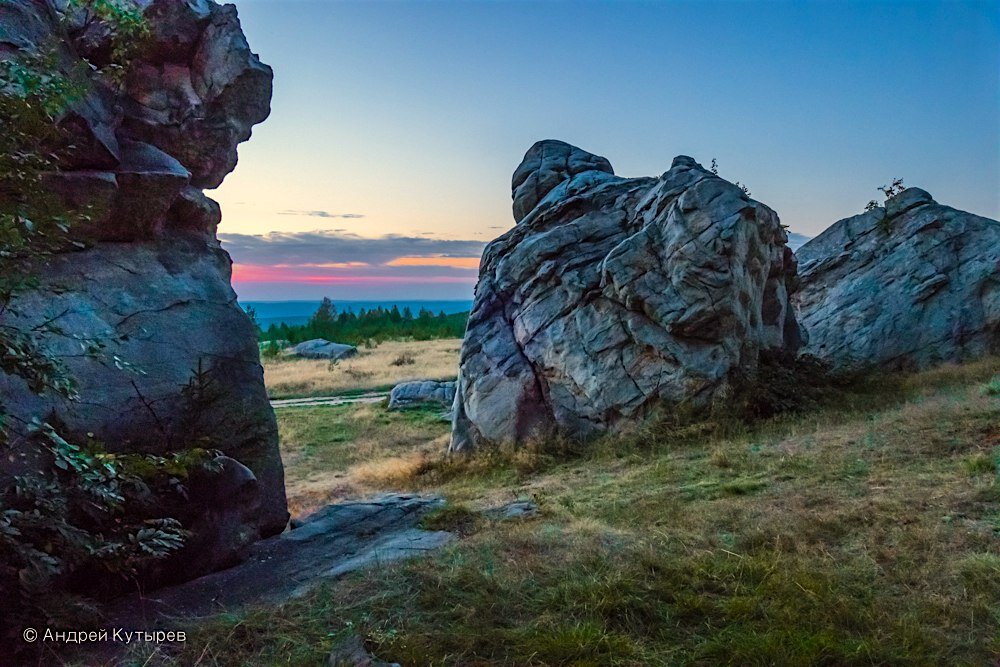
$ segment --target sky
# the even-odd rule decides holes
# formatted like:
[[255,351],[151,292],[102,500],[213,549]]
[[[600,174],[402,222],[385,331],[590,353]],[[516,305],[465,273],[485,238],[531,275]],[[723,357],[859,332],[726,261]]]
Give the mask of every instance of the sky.
[[213,195],[224,207],[220,237],[234,258],[234,285],[242,300],[333,299],[469,299],[473,292],[481,249],[511,226],[510,176],[534,141],[557,138],[608,158],[619,176],[662,174],[677,154],[689,155],[706,165],[716,158],[721,176],[744,183],[794,231],[813,237],[838,219],[859,213],[893,177],[926,189],[941,203],[1000,219],[1000,2],[680,2],[235,0],[249,44],[275,72],[272,114],[240,148],[240,164]]

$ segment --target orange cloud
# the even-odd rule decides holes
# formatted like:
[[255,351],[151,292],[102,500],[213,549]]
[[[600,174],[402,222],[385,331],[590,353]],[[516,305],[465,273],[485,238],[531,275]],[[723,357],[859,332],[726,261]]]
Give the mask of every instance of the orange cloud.
[[[337,284],[400,284],[411,285],[415,282],[450,284],[467,283],[474,284],[476,277],[464,275],[430,275],[417,277],[410,275],[369,275],[329,274],[317,273],[316,267],[298,266],[236,264],[232,268],[232,279],[234,283],[244,283]],[[371,268],[369,264],[359,263],[364,266],[359,268]]]
[[297,265],[287,264],[279,264],[271,265],[275,268],[283,268],[283,269],[300,267],[309,268],[334,269],[355,268],[369,267],[370,263],[357,261],[351,261],[349,262],[315,263],[295,264]]
[[402,266],[422,266],[445,267],[467,269],[478,269],[480,265],[480,257],[399,257],[387,263],[386,265],[395,267]]

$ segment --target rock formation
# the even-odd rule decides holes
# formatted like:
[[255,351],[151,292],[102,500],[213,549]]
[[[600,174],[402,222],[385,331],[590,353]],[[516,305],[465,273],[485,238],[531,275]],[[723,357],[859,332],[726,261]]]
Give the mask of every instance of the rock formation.
[[[248,48],[233,5],[221,6],[210,0],[149,0],[142,2],[151,37],[133,62],[122,86],[88,68],[74,67],[82,55],[97,61],[109,47],[99,22],[87,22],[58,0],[9,0],[0,5],[0,57],[57,49],[57,60],[84,93],[60,122],[76,147],[48,179],[48,185],[69,207],[90,208],[91,221],[72,230],[83,249],[59,254],[39,268],[39,287],[19,297],[3,323],[26,327],[49,320],[73,336],[50,335],[47,344],[79,381],[80,401],[70,403],[30,393],[18,379],[0,375],[0,394],[7,410],[17,418],[55,418],[76,438],[91,433],[111,450],[159,453],[209,443],[225,453],[224,478],[212,483],[233,490],[220,497],[210,489],[197,494],[204,506],[191,521],[196,533],[191,543],[207,546],[190,555],[187,577],[216,568],[257,537],[282,531],[287,515],[275,420],[264,389],[254,328],[238,305],[230,284],[231,260],[214,236],[221,210],[201,189],[217,186],[236,163],[238,146],[269,113],[272,72]],[[81,338],[106,345],[93,357],[82,353]]]
[[926,191],[911,187],[871,211],[839,221],[797,251],[802,283],[795,297],[799,320],[808,332],[808,343],[804,350],[842,368],[865,366],[911,369],[924,368],[937,362],[969,360],[1000,349],[1000,222],[938,204]]
[[706,405],[725,395],[735,374],[753,369],[762,349],[796,350],[800,333],[788,300],[797,266],[776,213],[686,156],[675,157],[671,169],[658,178],[623,178],[615,176],[609,161],[557,140],[535,143],[514,173],[512,183],[515,227],[487,247],[482,262],[475,300],[461,354],[451,450],[456,452],[487,443],[520,442],[556,429],[579,437],[594,434],[638,417],[657,403]]

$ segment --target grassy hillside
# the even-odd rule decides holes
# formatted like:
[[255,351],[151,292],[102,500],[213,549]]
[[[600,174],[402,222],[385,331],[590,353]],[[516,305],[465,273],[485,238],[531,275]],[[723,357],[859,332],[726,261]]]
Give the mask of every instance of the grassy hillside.
[[[882,376],[844,390],[808,414],[747,424],[724,420],[682,427],[660,419],[634,432],[589,444],[549,443],[518,451],[449,461],[440,454],[444,431],[420,411],[384,418],[373,405],[330,412],[280,411],[293,498],[296,481],[329,473],[373,489],[404,489],[443,493],[452,506],[428,521],[435,527],[454,527],[464,537],[432,558],[367,571],[281,607],[228,616],[194,630],[176,660],[183,665],[320,665],[334,641],[345,632],[359,632],[380,658],[405,664],[742,665],[992,664],[1000,655],[1000,380],[1000,358],[961,367],[947,367],[911,376]],[[542,510],[538,518],[506,524],[482,519],[476,510],[520,498],[534,498]]]

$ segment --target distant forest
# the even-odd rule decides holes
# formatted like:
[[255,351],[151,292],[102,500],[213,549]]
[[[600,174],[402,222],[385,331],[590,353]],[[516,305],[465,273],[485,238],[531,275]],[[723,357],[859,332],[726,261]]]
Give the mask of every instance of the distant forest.
[[[436,314],[422,307],[415,316],[408,306],[401,310],[395,305],[389,309],[382,308],[338,311],[336,305],[328,298],[324,298],[320,306],[307,323],[300,325],[272,324],[265,330],[259,328],[261,342],[272,341],[287,341],[292,344],[319,338],[335,342],[355,345],[374,344],[388,340],[400,340],[404,339],[425,340],[448,338],[460,338],[464,336],[469,312],[447,314],[442,311]],[[255,318],[254,309],[248,309],[248,314]]]

